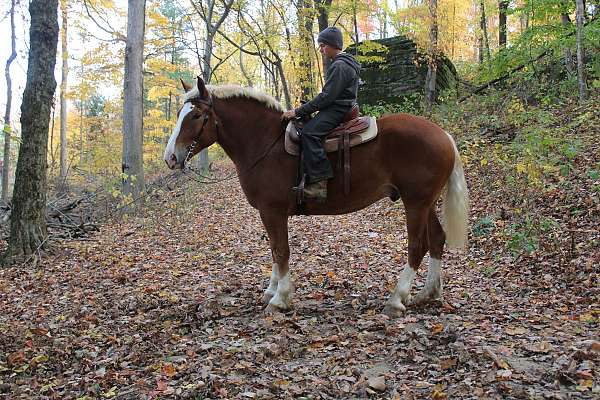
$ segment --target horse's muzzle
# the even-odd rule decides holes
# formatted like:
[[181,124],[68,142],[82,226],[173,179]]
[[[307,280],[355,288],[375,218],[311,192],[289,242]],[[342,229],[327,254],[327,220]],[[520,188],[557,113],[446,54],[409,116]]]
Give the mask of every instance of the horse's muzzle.
[[179,168],[180,170],[182,167],[182,163],[178,163],[177,161],[177,157],[175,154],[171,154],[171,156],[167,159],[165,159],[165,161],[167,165],[171,170]]

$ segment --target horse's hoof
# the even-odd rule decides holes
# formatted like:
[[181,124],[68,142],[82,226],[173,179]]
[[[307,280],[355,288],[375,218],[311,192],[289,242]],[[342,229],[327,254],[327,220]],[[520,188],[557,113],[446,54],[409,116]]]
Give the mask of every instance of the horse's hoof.
[[406,311],[406,307],[403,306],[405,305],[400,304],[400,307],[394,305],[388,304],[384,307],[383,313],[391,318],[396,318],[400,317],[404,315]]
[[274,295],[274,293],[270,293],[266,292],[263,294],[262,301],[263,305],[265,306],[269,305],[269,303],[273,297]]
[[440,294],[432,290],[422,290],[416,294],[412,300],[410,304],[415,306],[422,305],[441,300]]
[[278,313],[283,313],[287,311],[287,309],[284,309],[279,307],[272,304],[268,304],[264,310],[264,312],[266,315],[270,315]]

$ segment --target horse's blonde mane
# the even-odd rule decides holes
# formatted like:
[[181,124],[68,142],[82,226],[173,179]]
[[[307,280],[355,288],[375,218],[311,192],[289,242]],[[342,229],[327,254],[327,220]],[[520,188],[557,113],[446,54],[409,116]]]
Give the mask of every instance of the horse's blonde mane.
[[[225,85],[206,85],[207,90],[216,98],[223,99],[239,97],[243,97],[256,100],[268,107],[278,111],[284,111],[284,110],[281,104],[271,96],[253,88],[243,87],[232,84],[227,84]],[[199,95],[197,85],[185,94],[184,101],[190,99]]]

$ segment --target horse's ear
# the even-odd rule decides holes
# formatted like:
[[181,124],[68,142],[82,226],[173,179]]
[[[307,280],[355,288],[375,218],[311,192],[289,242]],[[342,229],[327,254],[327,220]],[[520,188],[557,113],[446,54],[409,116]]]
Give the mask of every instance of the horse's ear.
[[180,80],[180,81],[182,85],[184,90],[186,93],[190,91],[192,88],[192,86],[187,84],[181,77]]
[[204,82],[201,76],[197,76],[197,85],[198,91],[200,98],[207,98],[209,95]]

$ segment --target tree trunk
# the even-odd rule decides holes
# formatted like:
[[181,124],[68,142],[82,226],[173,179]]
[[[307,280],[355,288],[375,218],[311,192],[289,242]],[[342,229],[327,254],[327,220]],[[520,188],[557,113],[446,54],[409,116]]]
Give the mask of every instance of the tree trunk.
[[240,41],[239,45],[240,49],[239,54],[239,59],[240,69],[246,81],[246,85],[249,87],[253,87],[255,85],[254,84],[250,76],[247,72],[245,67],[244,64],[243,56],[244,52],[242,49],[242,41],[240,36]]
[[46,181],[48,133],[52,102],[56,87],[54,75],[59,30],[57,17],[58,0],[30,0],[29,11],[31,16],[30,37],[30,46],[27,75],[27,81],[22,100],[21,111],[22,140],[17,165],[11,217],[11,227],[8,248],[5,254],[7,260],[13,256],[30,255],[42,247],[47,238],[46,215]]
[[584,55],[584,49],[583,45],[584,35],[583,28],[584,30],[584,0],[576,0],[576,35],[577,57],[577,71],[579,94],[579,100],[584,101],[588,97],[585,74]]
[[428,73],[427,71],[425,92],[426,94],[426,114],[430,114],[434,103],[436,99],[436,73],[437,66],[436,62],[437,56],[438,29],[437,14],[437,0],[429,0],[430,24],[430,35]]
[[452,25],[452,36],[451,55],[451,59],[454,60],[455,54],[455,36],[456,16],[456,3],[454,0],[453,5]]
[[[491,58],[488,33],[487,30],[487,20],[485,12],[485,5],[484,0],[480,0],[481,16],[480,25],[482,37],[482,43],[485,50],[485,54],[488,60]],[[483,57],[479,57],[483,61]]]
[[284,71],[283,69],[282,62],[279,58],[274,65],[276,66],[282,85],[287,109],[291,109],[292,107],[291,97],[290,95],[288,86]]
[[357,43],[359,42],[359,33],[358,28],[357,13],[358,13],[356,0],[353,0],[353,17],[354,37],[354,42]]
[[[198,14],[204,21],[206,29],[206,37],[204,51],[204,55],[202,60],[203,64],[203,78],[206,84],[210,83],[212,72],[211,62],[214,37],[222,23],[225,21],[231,9],[234,0],[228,0],[223,2],[224,12],[219,18],[217,22],[213,23],[214,9],[217,0],[211,0],[207,1],[204,7],[201,1],[200,4],[196,4],[193,0],[189,0]],[[198,155],[198,167],[203,171],[207,171],[209,163],[208,149],[203,149]]]
[[300,37],[301,47],[300,51],[301,55],[299,65],[300,70],[298,75],[300,82],[302,100],[310,100],[314,94],[314,89],[312,67],[311,49],[313,46],[312,30],[313,26],[313,17],[312,13],[311,0],[298,0],[297,6],[298,28]]
[[509,6],[508,0],[500,0],[499,3],[499,47],[506,47],[507,41],[507,16],[508,4]]
[[128,0],[127,39],[125,53],[124,94],[123,117],[123,162],[122,166],[123,178],[123,194],[131,200],[137,200],[144,190],[143,151],[143,57],[145,14],[145,0]]
[[56,165],[54,140],[55,126],[55,99],[53,99],[52,109],[51,114],[50,131],[49,135],[50,163],[50,171],[54,171]]
[[10,161],[11,133],[11,125],[10,120],[11,114],[12,92],[12,82],[10,74],[10,67],[17,55],[16,50],[15,27],[14,15],[15,11],[15,0],[11,0],[10,18],[11,24],[11,54],[7,60],[5,70],[5,74],[7,85],[7,95],[4,122],[4,153],[2,173],[2,192],[1,197],[4,202],[8,201],[9,185]]
[[[318,20],[319,32],[323,31],[323,30],[329,26],[329,9],[332,3],[332,0],[315,0],[315,5],[317,9],[318,15]],[[331,60],[325,57],[322,57],[322,61],[323,71],[327,71],[328,68],[331,63]]]
[[[207,36],[205,42],[204,54],[203,59],[203,79],[206,84],[209,84],[212,76],[212,71],[211,64],[214,35],[211,31],[213,25],[209,23],[207,26]],[[198,155],[197,165],[200,170],[204,172],[208,170],[209,160],[208,150],[207,148],[200,151]]]
[[[80,155],[79,159],[80,167],[83,168],[84,160],[84,141],[83,128],[84,106],[84,101],[82,91],[80,91],[80,108],[79,113],[80,111],[79,119],[80,117],[79,131],[80,141],[79,139]],[[81,64],[81,79],[84,80],[84,63],[82,57]]]
[[[571,49],[567,44],[563,50],[564,59],[565,61],[565,65],[568,75],[570,76],[574,75],[575,71],[575,67],[573,61],[573,57]],[[561,13],[561,21],[565,30],[569,31],[571,28],[571,21],[567,13]]]
[[67,85],[68,73],[67,22],[67,0],[61,0],[62,28],[61,34],[62,56],[62,76],[60,90],[61,90],[60,99],[61,108],[60,125],[60,181],[58,187],[60,192],[65,192],[67,189],[67,127]]

